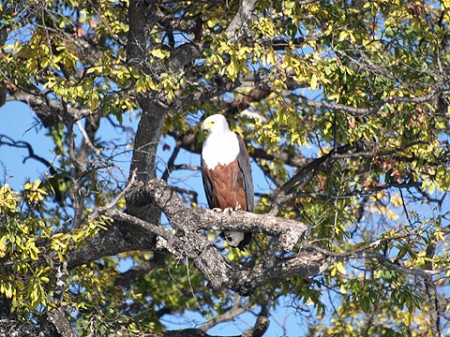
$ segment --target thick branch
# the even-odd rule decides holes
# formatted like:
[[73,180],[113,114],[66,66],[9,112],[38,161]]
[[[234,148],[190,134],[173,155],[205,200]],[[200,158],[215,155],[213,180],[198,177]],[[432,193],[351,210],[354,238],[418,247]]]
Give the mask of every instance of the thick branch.
[[298,221],[282,218],[266,214],[258,214],[241,211],[236,211],[226,214],[208,209],[200,208],[185,208],[181,201],[168,184],[164,181],[154,179],[145,187],[140,189],[133,197],[133,202],[138,205],[154,200],[169,219],[173,226],[180,229],[187,229],[192,230],[192,227],[199,229],[204,228],[216,231],[231,230],[237,230],[257,232],[269,235],[282,235],[283,247],[287,250],[291,250],[293,246],[307,230],[307,226]]
[[202,209],[185,208],[175,192],[163,180],[152,180],[148,185],[135,191],[129,198],[135,205],[143,205],[150,202],[155,202],[165,214],[176,231],[172,249],[182,255],[193,259],[193,263],[204,275],[214,289],[228,288],[234,290],[240,294],[247,295],[253,292],[261,285],[271,280],[284,280],[288,277],[296,275],[305,276],[317,275],[325,270],[329,266],[331,259],[326,259],[323,254],[316,252],[301,252],[294,258],[282,260],[276,259],[275,263],[269,267],[260,265],[250,269],[246,269],[239,265],[231,263],[217,249],[212,246],[202,232],[197,232],[197,228],[207,228],[219,231],[226,229],[238,229],[245,231],[261,232],[270,235],[281,235],[280,239],[282,248],[290,251],[307,229],[306,225],[293,220],[280,218],[265,214],[260,215],[241,211],[237,211],[227,215],[210,210]]
[[242,295],[253,293],[261,285],[273,280],[284,281],[291,276],[312,276],[322,273],[330,264],[332,260],[322,253],[314,251],[301,251],[294,258],[286,259],[274,258],[274,262],[268,266],[261,264],[249,269],[229,261],[208,240],[199,228],[208,228],[212,230],[237,229],[280,236],[281,248],[290,251],[308,229],[303,223],[292,220],[280,218],[265,214],[256,214],[238,211],[227,215],[207,209],[186,208],[177,195],[164,180],[151,180],[147,186],[130,190],[129,200],[138,208],[145,209],[149,204],[153,204],[165,213],[175,231],[167,230],[155,223],[150,223],[137,217],[106,210],[102,211],[117,219],[109,229],[101,232],[71,254],[67,264],[69,269],[105,256],[114,255],[121,252],[133,250],[146,250],[155,248],[155,234],[165,239],[168,250],[177,256],[189,258],[200,271],[213,289],[231,289]]
[[64,311],[60,308],[55,308],[57,309],[50,310],[47,314],[48,319],[55,327],[60,337],[76,337],[78,336],[75,331],[70,324],[65,315]]
[[206,237],[197,232],[193,224],[195,223],[174,191],[162,180],[153,180],[145,187],[138,190],[127,199],[137,207],[144,207],[149,203],[155,203],[163,212],[167,206],[172,212],[165,212],[169,220],[179,234],[175,237],[173,242],[169,242],[173,250],[178,254],[192,259],[195,266],[201,271],[208,281],[213,289],[220,289],[226,284],[233,284],[230,276],[234,274],[233,270],[239,270],[239,265],[234,265],[223,257],[218,250],[212,246]]
[[253,12],[257,2],[256,0],[241,0],[238,10],[232,21],[226,29],[227,33],[234,33],[238,29],[242,28],[246,28],[248,23],[253,15]]
[[116,221],[109,227],[107,231],[100,231],[98,235],[93,238],[86,241],[86,244],[78,248],[70,254],[68,261],[68,268],[71,269],[84,264],[89,263],[105,256],[111,256],[123,252],[135,250],[149,250],[153,248],[155,243],[155,235],[139,226],[132,223]]
[[[159,142],[164,124],[165,110],[163,107],[156,103],[149,93],[145,93],[138,95],[138,101],[139,105],[142,110],[141,119],[138,126],[134,142],[134,148],[130,170],[130,175],[129,180],[136,173],[138,183],[144,184],[155,177],[155,167],[156,149]],[[147,55],[147,38],[148,34],[157,21],[155,2],[151,2],[149,6],[146,1],[139,0],[135,0],[130,3],[128,12],[129,26],[129,30],[127,52],[128,62],[137,68],[146,71],[144,66]],[[128,203],[128,212],[133,215],[137,215],[151,223],[159,223],[160,213],[153,205],[149,204],[143,209],[136,207],[132,203]]]
[[147,36],[157,21],[156,1],[131,0],[129,6],[128,14],[129,28],[128,37],[127,54],[129,62],[138,67],[143,66],[146,56]]

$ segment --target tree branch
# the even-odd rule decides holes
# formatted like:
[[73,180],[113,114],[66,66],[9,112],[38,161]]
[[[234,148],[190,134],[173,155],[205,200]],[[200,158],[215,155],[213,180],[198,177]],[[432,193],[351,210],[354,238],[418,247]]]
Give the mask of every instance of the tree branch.
[[128,61],[133,65],[139,68],[143,67],[146,56],[146,51],[145,47],[147,44],[147,36],[158,20],[156,6],[156,1],[131,0],[129,5],[128,14],[129,29],[128,36],[127,53]]
[[20,101],[30,106],[38,115],[44,126],[47,127],[63,120],[63,116],[62,111],[66,111],[73,120],[77,121],[85,117],[90,115],[91,112],[89,108],[79,108],[72,106],[68,106],[64,109],[62,104],[54,100],[49,99],[43,94],[40,96],[22,91],[18,90],[7,97],[7,102],[12,101]]
[[375,102],[371,108],[357,108],[341,104],[336,104],[323,102],[319,102],[302,95],[294,94],[289,94],[289,96],[295,99],[309,107],[316,109],[328,109],[334,111],[344,111],[349,113],[353,115],[374,115],[378,113],[381,108],[385,105],[389,103],[395,102],[416,103],[422,103],[427,102],[431,100],[436,96],[436,92],[434,90],[429,93],[425,95],[417,97],[409,97],[389,96],[385,98],[381,99],[377,102]]
[[34,150],[31,144],[27,142],[23,141],[16,141],[14,140],[10,137],[6,135],[2,134],[0,134],[0,146],[5,145],[13,147],[28,149],[28,155],[23,161],[24,164],[29,158],[34,159],[39,162],[43,164],[49,171],[51,175],[55,175],[58,173],[57,172],[54,168],[51,163],[44,158],[35,154]]
[[249,302],[245,303],[242,307],[240,304],[241,300],[241,296],[238,296],[233,306],[228,310],[222,314],[216,316],[200,327],[200,331],[201,330],[205,332],[209,329],[220,323],[232,320],[241,314],[247,311],[251,308],[251,303]]
[[[427,297],[430,303],[430,323],[433,337],[441,337],[441,330],[440,317],[441,311],[439,303],[439,299],[436,285],[433,280],[432,276],[424,276],[425,292]],[[426,256],[428,259],[424,266],[428,270],[433,270],[432,262],[435,254],[436,246],[435,242],[429,242],[426,248]]]
[[257,288],[271,280],[285,281],[288,276],[312,276],[322,273],[333,261],[320,252],[300,251],[295,257],[286,259],[274,258],[275,263],[269,266],[259,265],[249,269],[229,261],[210,243],[205,235],[197,229],[204,228],[219,231],[226,229],[238,229],[264,233],[270,235],[280,235],[281,248],[290,251],[307,230],[307,226],[297,221],[280,218],[265,214],[257,214],[239,211],[226,215],[207,209],[186,208],[177,195],[164,181],[154,179],[145,187],[132,189],[128,198],[137,207],[143,207],[152,202],[165,213],[175,231],[168,230],[154,223],[150,223],[134,216],[104,209],[104,213],[117,219],[107,231],[101,231],[95,238],[88,240],[86,244],[70,254],[68,265],[69,269],[105,256],[114,255],[121,252],[133,250],[147,250],[155,248],[155,234],[166,240],[168,249],[174,254],[192,259],[194,264],[202,273],[213,289],[227,288],[235,291],[242,295],[253,293]]
[[228,26],[226,30],[227,33],[232,34],[238,29],[243,28],[243,29],[247,28],[248,23],[253,15],[253,12],[257,2],[257,0],[241,0],[238,10],[236,14]]
[[128,198],[136,205],[142,205],[153,201],[165,214],[176,231],[173,249],[183,256],[193,259],[194,264],[203,274],[213,289],[228,288],[234,290],[243,295],[247,295],[269,280],[281,280],[294,275],[309,276],[316,275],[324,271],[332,263],[322,253],[301,251],[296,257],[282,260],[278,259],[270,268],[260,265],[250,269],[246,269],[225,259],[216,248],[214,248],[202,233],[198,233],[196,229],[205,228],[220,231],[227,229],[238,229],[245,231],[261,232],[270,235],[280,235],[281,249],[290,250],[307,231],[306,225],[293,220],[280,218],[265,214],[257,214],[239,211],[226,215],[207,209],[186,208],[173,190],[163,180],[153,180],[146,186],[135,190]]
[[89,263],[105,256],[111,256],[123,252],[135,250],[149,250],[153,248],[156,242],[156,236],[151,232],[147,231],[140,226],[129,222],[116,221],[109,226],[107,230],[101,230],[94,238],[86,240],[85,244],[79,247],[71,253],[68,259],[68,269],[72,269],[78,266]]
[[171,224],[176,228],[184,230],[191,230],[193,227],[197,229],[205,228],[216,231],[231,230],[253,231],[270,235],[282,235],[281,239],[283,248],[288,251],[292,250],[295,243],[306,233],[307,229],[306,225],[298,221],[277,217],[266,214],[258,214],[242,211],[235,211],[225,215],[224,213],[202,208],[186,208],[171,187],[163,180],[154,179],[146,186],[135,191],[133,196],[128,197],[137,205],[144,204],[153,199],[169,219]]
[[265,332],[266,332],[268,327],[269,327],[270,322],[268,318],[269,314],[269,307],[271,302],[269,301],[262,304],[261,309],[261,310],[258,316],[255,324],[252,329],[248,330],[243,335],[243,337],[249,336],[247,337],[262,337]]
[[70,324],[61,308],[51,309],[47,314],[47,317],[50,322],[54,325],[60,337],[76,337],[78,336],[75,331]]

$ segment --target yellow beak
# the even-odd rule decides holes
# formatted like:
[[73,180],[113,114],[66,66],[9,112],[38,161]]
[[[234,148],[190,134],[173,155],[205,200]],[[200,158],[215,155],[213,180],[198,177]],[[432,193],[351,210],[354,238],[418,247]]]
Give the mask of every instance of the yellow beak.
[[204,121],[201,126],[201,130],[204,131],[209,131],[212,123],[209,121]]

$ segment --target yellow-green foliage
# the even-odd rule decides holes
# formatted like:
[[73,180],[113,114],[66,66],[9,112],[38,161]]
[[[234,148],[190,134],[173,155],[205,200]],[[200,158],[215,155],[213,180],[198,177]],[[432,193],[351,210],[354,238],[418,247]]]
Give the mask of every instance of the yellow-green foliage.
[[86,239],[91,237],[97,233],[99,229],[105,229],[108,219],[103,217],[80,228],[71,233],[56,232],[59,226],[59,220],[54,218],[42,217],[30,210],[24,211],[29,206],[33,208],[44,201],[47,193],[41,186],[41,181],[37,180],[24,186],[23,194],[13,191],[7,184],[0,187],[0,220],[2,224],[0,228],[0,258],[7,261],[0,266],[0,292],[12,300],[12,310],[20,312],[33,312],[47,307],[51,307],[55,278],[56,269],[52,270],[57,265],[63,264],[72,250],[84,243]]

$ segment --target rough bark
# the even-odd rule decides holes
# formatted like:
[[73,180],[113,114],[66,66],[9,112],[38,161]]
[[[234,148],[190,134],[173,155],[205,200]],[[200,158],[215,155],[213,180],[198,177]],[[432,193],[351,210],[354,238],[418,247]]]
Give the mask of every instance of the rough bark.
[[241,0],[240,4],[237,12],[233,19],[227,28],[227,32],[231,34],[234,33],[238,29],[244,30],[248,27],[248,23],[253,15],[253,11],[256,5],[257,1],[255,0]]
[[148,250],[153,248],[155,241],[155,236],[151,232],[147,231],[140,226],[125,222],[117,221],[106,230],[107,231],[101,230],[97,236],[89,240],[86,240],[86,244],[78,248],[70,254],[68,261],[68,268],[72,269],[76,267],[96,260],[106,256],[112,256],[121,252],[136,250]]

